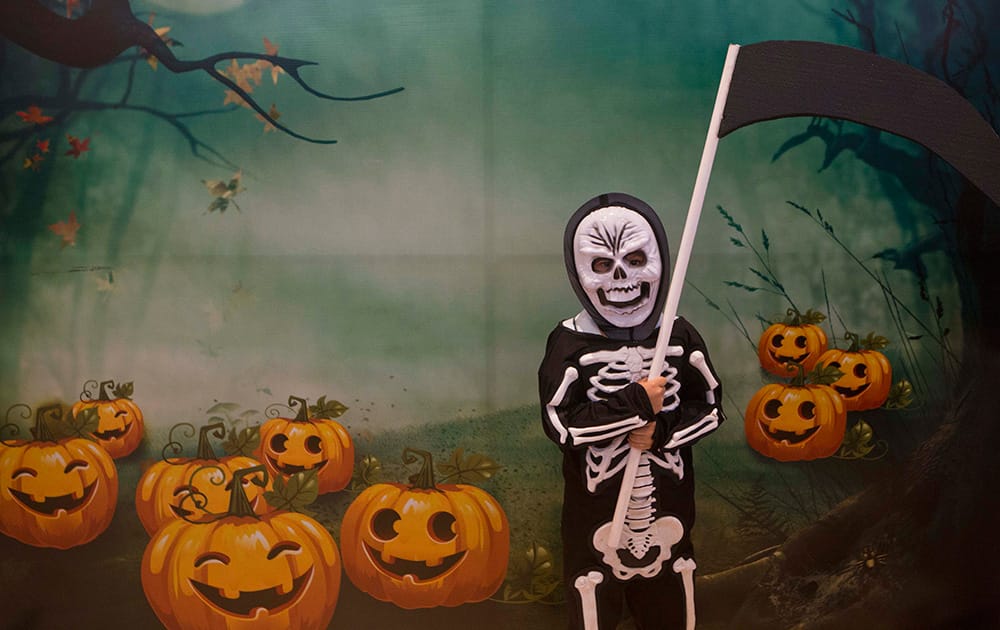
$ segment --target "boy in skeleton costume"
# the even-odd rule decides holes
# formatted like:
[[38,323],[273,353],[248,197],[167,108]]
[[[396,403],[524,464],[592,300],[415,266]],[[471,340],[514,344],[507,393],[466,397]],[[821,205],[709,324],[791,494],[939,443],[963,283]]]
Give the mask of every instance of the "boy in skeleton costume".
[[[667,290],[669,257],[665,232],[655,212],[645,203],[626,194],[610,193],[589,200],[571,217],[564,236],[564,255],[570,281],[585,310],[558,325],[548,338],[546,353],[538,373],[544,430],[563,451],[564,496],[562,530],[570,627],[583,630],[614,630],[626,602],[639,629],[684,628],[687,613],[693,618],[693,551],[689,535],[695,519],[691,444],[716,429],[723,420],[720,387],[701,338],[692,325],[680,317],[674,323],[662,376],[648,374]],[[628,507],[620,545],[607,537],[631,444],[643,451]]]

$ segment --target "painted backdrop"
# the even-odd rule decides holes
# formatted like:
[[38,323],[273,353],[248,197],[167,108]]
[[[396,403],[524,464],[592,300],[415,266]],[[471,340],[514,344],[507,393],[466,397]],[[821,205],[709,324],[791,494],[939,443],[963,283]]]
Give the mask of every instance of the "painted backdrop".
[[[12,515],[17,492],[52,517],[70,512],[93,479],[117,487],[99,514],[61,534],[58,545],[28,542],[30,521],[6,526],[0,539],[0,628],[156,627],[160,596],[166,609],[186,606],[149,580],[142,555],[161,525],[143,518],[141,484],[182,460],[205,458],[230,486],[191,493],[178,507],[233,518],[229,502],[241,484],[251,508],[306,509],[322,531],[296,543],[326,568],[326,594],[307,614],[331,617],[330,628],[557,627],[563,624],[558,517],[562,489],[556,447],[545,439],[539,421],[536,370],[553,325],[578,311],[562,262],[562,229],[582,201],[604,191],[626,191],[658,208],[674,247],[678,243],[727,44],[809,38],[879,52],[945,79],[997,127],[1000,7],[987,0],[635,2],[143,0],[130,3],[147,39],[125,29],[92,40],[91,25],[127,24],[126,2],[51,0],[35,5],[65,19],[34,49],[20,39],[38,22],[11,20],[33,3],[9,2],[0,39],[0,405],[5,411],[1,459],[73,434],[120,440],[122,417],[142,420],[135,442],[104,455],[65,456],[78,484],[25,490],[36,464],[0,467],[0,510]],[[996,622],[996,436],[989,391],[995,369],[997,210],[922,148],[878,131],[825,119],[789,119],[749,126],[721,142],[680,311],[702,331],[724,386],[728,423],[697,447],[700,627],[989,627]],[[836,348],[867,337],[893,366],[889,397],[874,410],[848,411],[846,436],[835,456],[804,462],[778,462],[749,447],[743,430],[754,393],[781,378],[762,370],[756,346],[765,328],[811,310]],[[366,572],[340,572],[362,561],[358,535],[344,530],[395,482],[396,493],[426,484],[471,486],[492,537],[478,572],[455,577],[452,596],[378,595]],[[267,424],[281,419],[322,439],[323,458],[339,458],[339,478],[323,478],[312,464],[283,455],[296,439],[290,428],[277,443]],[[199,430],[214,456],[273,457],[265,483],[261,471],[237,483],[198,445]],[[287,582],[213,585],[223,595],[276,588],[276,597],[298,586],[294,562]],[[82,459],[98,477],[72,471],[69,464]],[[118,424],[100,428],[107,410]]]

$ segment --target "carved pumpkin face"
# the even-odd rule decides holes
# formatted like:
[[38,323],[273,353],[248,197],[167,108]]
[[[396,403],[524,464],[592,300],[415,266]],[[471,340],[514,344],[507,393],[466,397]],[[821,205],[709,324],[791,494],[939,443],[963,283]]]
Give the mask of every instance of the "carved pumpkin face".
[[106,530],[113,517],[117,501],[118,477],[112,458],[95,442],[80,437],[54,441],[23,442],[0,447],[0,532],[29,545],[65,549],[89,542]]
[[879,407],[887,400],[892,382],[892,370],[889,361],[882,353],[872,350],[863,350],[853,351],[837,349],[831,349],[821,355],[819,362],[825,365],[835,367],[844,374],[832,386],[843,398],[846,407],[848,411],[875,409]]
[[768,384],[761,388],[750,400],[745,413],[745,433],[749,445],[763,455],[782,461],[800,461],[827,457],[836,453],[842,443],[846,428],[846,409],[840,396],[828,385],[804,385]]
[[134,452],[143,439],[144,433],[143,415],[139,407],[127,397],[115,397],[107,392],[107,387],[114,383],[107,381],[100,384],[100,398],[96,400],[84,400],[74,403],[70,412],[75,416],[86,408],[97,408],[99,422],[97,430],[92,433],[93,437],[116,459],[126,456]]
[[142,585],[148,601],[161,622],[169,629],[194,628],[210,630],[263,628],[276,630],[287,628],[326,628],[332,618],[339,595],[341,569],[336,544],[327,530],[309,516],[288,512],[274,512],[261,517],[232,513],[212,523],[192,523],[181,520],[170,521],[154,535],[144,553],[141,571]]
[[286,478],[298,472],[316,470],[320,493],[339,491],[346,487],[350,481],[354,467],[354,448],[352,439],[343,426],[333,420],[309,417],[305,401],[301,400],[300,414],[294,419],[276,417],[264,423],[260,429],[261,444],[254,452],[254,456],[264,463],[271,475],[279,475]]
[[791,363],[800,364],[808,370],[816,364],[820,355],[827,347],[827,337],[821,328],[812,324],[792,325],[777,323],[767,328],[760,338],[758,345],[758,357],[761,366],[769,372],[783,377],[788,375],[788,369]]
[[407,609],[452,606],[484,600],[494,593],[505,578],[509,552],[509,527],[505,513],[493,497],[475,486],[460,484],[447,484],[430,488],[409,487],[403,484],[376,484],[364,491],[347,509],[341,527],[341,539],[346,573],[354,585],[379,600],[388,601]]

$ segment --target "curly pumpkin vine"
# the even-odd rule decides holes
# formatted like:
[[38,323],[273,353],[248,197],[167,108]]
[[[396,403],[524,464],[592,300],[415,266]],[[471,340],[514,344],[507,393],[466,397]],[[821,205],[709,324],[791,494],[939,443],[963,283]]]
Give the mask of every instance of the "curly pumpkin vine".
[[[222,515],[230,499],[229,486],[235,483],[235,471],[260,465],[256,459],[241,455],[217,456],[211,444],[210,436],[219,439],[226,438],[225,423],[213,422],[200,428],[196,455],[192,458],[177,457],[182,451],[182,445],[174,439],[174,431],[180,429],[188,436],[193,436],[196,427],[189,423],[180,423],[171,428],[167,442],[162,451],[163,459],[150,467],[141,477],[136,489],[136,511],[147,533],[151,535],[167,522],[179,518],[192,522],[207,522]],[[248,486],[244,489],[254,512],[263,512],[268,509],[263,490]]]

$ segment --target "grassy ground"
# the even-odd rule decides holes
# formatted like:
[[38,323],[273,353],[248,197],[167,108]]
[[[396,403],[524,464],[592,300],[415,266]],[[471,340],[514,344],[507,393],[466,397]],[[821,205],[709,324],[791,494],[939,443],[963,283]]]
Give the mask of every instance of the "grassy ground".
[[[158,621],[147,603],[140,582],[140,562],[148,538],[134,511],[134,488],[144,466],[158,457],[162,436],[151,435],[143,452],[118,461],[121,490],[116,515],[108,530],[92,542],[66,551],[31,547],[0,535],[0,602],[0,629],[96,628],[100,627],[157,628]],[[370,455],[382,462],[377,481],[403,481],[417,466],[404,467],[400,456],[406,446],[430,451],[440,464],[457,448],[489,457],[501,467],[492,477],[477,484],[500,501],[511,525],[511,557],[525,553],[533,544],[547,547],[558,560],[560,543],[558,526],[562,487],[559,450],[542,434],[537,408],[529,406],[486,415],[375,435],[354,429],[357,460]],[[456,607],[409,611],[378,601],[355,588],[345,576],[331,628],[455,628],[545,630],[564,626],[561,605],[488,601]],[[726,469],[727,447],[707,443],[699,446],[699,522],[694,534],[702,574],[728,568],[762,547],[763,541],[738,534],[735,526],[738,514],[724,494],[749,484],[751,480]],[[339,526],[344,513],[361,488],[321,496],[312,506],[318,520],[340,541]]]

